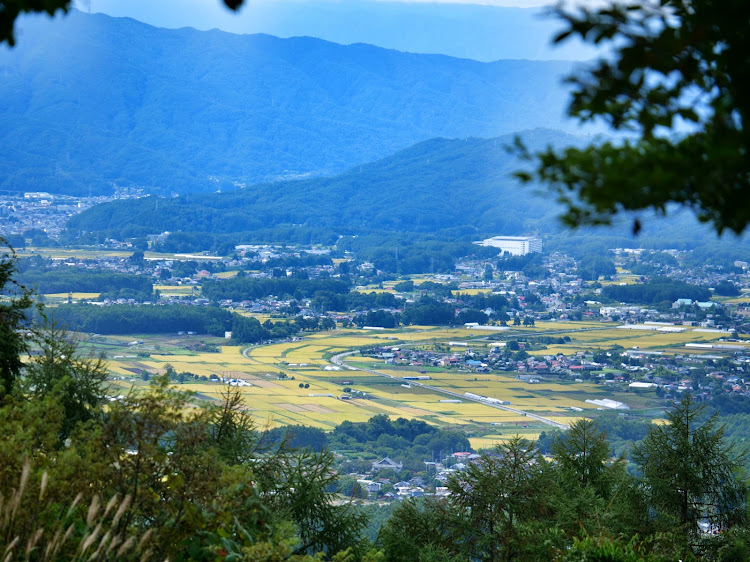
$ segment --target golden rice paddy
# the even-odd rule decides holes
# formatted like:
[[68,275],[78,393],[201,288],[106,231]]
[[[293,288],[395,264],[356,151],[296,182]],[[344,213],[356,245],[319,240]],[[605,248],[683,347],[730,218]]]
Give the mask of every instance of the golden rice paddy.
[[[464,393],[468,392],[509,402],[511,408],[540,414],[555,421],[566,424],[597,410],[585,399],[611,397],[611,389],[592,382],[544,381],[531,383],[516,379],[514,373],[494,374],[428,369],[429,380],[422,381],[427,387],[402,379],[415,373],[415,369],[386,363],[382,358],[364,357],[358,354],[348,356],[342,368],[329,362],[331,356],[371,345],[402,346],[466,340],[473,334],[472,346],[486,348],[485,333],[459,328],[446,329],[429,326],[413,326],[406,329],[367,332],[354,329],[315,333],[298,340],[246,348],[238,346],[221,346],[221,353],[153,353],[149,356],[121,355],[109,364],[112,375],[138,377],[142,371],[154,374],[163,372],[169,363],[177,372],[188,372],[208,379],[211,375],[242,380],[245,385],[237,387],[244,397],[249,412],[260,426],[301,424],[330,429],[344,421],[364,421],[377,414],[420,419],[433,424],[498,426],[497,434],[473,438],[473,447],[492,446],[516,434],[533,438],[545,427],[520,413],[500,409],[464,398]],[[561,353],[569,356],[578,350],[585,351],[618,345],[648,349],[683,349],[687,342],[715,341],[720,335],[692,330],[676,333],[620,330],[611,325],[589,322],[541,322],[522,331],[529,333],[553,331],[558,336],[570,335],[571,343],[550,346],[538,355]],[[218,400],[224,387],[221,383],[190,379],[181,388],[194,391],[202,398]],[[353,369],[350,365],[373,370],[391,377]],[[456,392],[460,398],[444,394],[441,390]],[[455,346],[458,354],[468,348]]]

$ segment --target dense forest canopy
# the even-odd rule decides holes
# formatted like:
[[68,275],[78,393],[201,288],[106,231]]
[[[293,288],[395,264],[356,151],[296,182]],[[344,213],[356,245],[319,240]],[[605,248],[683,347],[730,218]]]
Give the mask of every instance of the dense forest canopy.
[[708,301],[711,297],[711,291],[707,288],[665,278],[656,277],[646,283],[625,285],[613,285],[603,288],[602,294],[609,298],[622,302],[638,304],[656,304],[666,301],[671,303],[680,299],[689,299],[693,301]]

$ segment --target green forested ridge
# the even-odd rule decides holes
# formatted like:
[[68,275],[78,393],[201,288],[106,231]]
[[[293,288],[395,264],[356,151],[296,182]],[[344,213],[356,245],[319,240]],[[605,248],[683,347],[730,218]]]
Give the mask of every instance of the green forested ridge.
[[[520,164],[504,147],[512,142],[511,136],[493,139],[429,140],[370,164],[359,166],[334,177],[254,185],[222,194],[191,194],[173,198],[147,198],[119,201],[96,206],[71,219],[65,239],[92,243],[105,236],[123,239],[168,231],[172,233],[157,246],[164,251],[179,252],[205,250],[229,255],[236,244],[252,241],[312,244],[335,244],[342,250],[350,250],[385,271],[406,273],[450,270],[454,257],[473,254],[485,255],[493,249],[472,246],[471,242],[485,236],[533,233],[552,234],[546,242],[550,249],[565,251],[581,257],[593,248],[631,247],[634,242],[627,222],[604,230],[567,233],[561,231],[557,217],[562,207],[548,197],[539,196],[534,189],[520,187],[510,175]],[[738,248],[747,247],[747,240],[721,241],[684,213],[663,221],[646,221],[637,245],[658,248],[694,248],[702,244],[720,244],[722,253],[732,253],[740,259]],[[542,129],[523,134],[528,145],[538,147],[581,142],[580,138]],[[707,251],[707,259],[716,259]]]
[[538,126],[564,127],[560,77],[571,69],[570,62],[504,61],[485,63],[443,56],[410,54],[359,44],[344,46],[308,37],[280,39],[266,35],[237,35],[216,31],[158,29],[129,19],[73,12],[58,21],[31,18],[23,23],[23,39],[14,49],[1,49],[0,117],[3,121],[0,190],[45,191],[85,195],[111,192],[113,185],[145,187],[149,192],[209,192],[261,181],[335,173],[389,154],[421,140],[437,137],[495,136]]
[[[376,162],[356,167],[335,177],[252,185],[241,190],[220,194],[193,194],[167,199],[154,197],[114,202],[93,207],[69,221],[69,228],[83,231],[125,229],[148,227],[151,232],[174,231],[229,233],[295,224],[352,233],[387,231],[430,232],[447,229],[465,229],[466,234],[493,232],[519,233],[535,225],[549,229],[557,207],[552,201],[526,194],[520,196],[517,184],[511,176],[516,160],[505,151],[512,137],[501,137],[496,139],[432,140],[423,142]],[[529,142],[539,146],[562,142],[567,136],[556,131],[541,130],[528,133]]]

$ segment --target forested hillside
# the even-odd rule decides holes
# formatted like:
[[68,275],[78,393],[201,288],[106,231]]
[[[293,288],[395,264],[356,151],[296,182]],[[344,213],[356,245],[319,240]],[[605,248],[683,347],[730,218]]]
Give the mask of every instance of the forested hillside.
[[288,177],[329,174],[385,156],[421,140],[436,137],[492,136],[537,126],[564,126],[561,78],[572,68],[568,62],[508,61],[485,63],[443,56],[402,53],[362,44],[343,46],[311,38],[280,39],[265,35],[234,35],[217,31],[159,29],[131,20],[73,12],[60,21],[33,18],[24,24],[23,39],[14,49],[0,48],[0,117],[3,121],[0,190],[81,193],[111,192],[114,186],[141,186],[160,193],[208,191]]
[[[551,200],[538,196],[530,189],[520,189],[511,174],[521,164],[505,149],[514,139],[510,135],[494,139],[432,140],[423,142],[374,163],[355,167],[338,176],[249,186],[241,190],[222,194],[194,194],[168,199],[154,197],[113,202],[95,207],[70,220],[69,228],[80,231],[101,230],[134,232],[139,228],[145,233],[158,233],[165,230],[222,233],[250,231],[285,225],[300,225],[310,228],[326,228],[338,233],[355,233],[371,231],[433,232],[445,229],[463,227],[469,233],[501,232],[513,235],[535,227],[547,230],[555,227],[554,217],[558,206]],[[540,145],[573,142],[577,139],[558,132],[541,129],[523,135],[529,144]]]

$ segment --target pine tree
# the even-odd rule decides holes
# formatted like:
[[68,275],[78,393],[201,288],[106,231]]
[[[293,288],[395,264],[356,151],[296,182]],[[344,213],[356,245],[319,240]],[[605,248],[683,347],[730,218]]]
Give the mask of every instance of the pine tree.
[[10,393],[13,386],[23,367],[21,356],[28,350],[28,339],[21,331],[26,327],[29,313],[32,306],[31,291],[14,280],[14,276],[17,271],[17,257],[12,247],[8,246],[4,238],[0,237],[0,247],[6,246],[0,255],[0,294],[7,298],[0,299],[0,396]]
[[79,422],[85,422],[100,413],[101,407],[106,401],[107,395],[105,382],[108,373],[104,357],[81,353],[78,340],[56,321],[45,318],[44,322],[33,328],[33,338],[39,352],[31,357],[24,370],[23,385],[26,395],[37,400],[53,394],[63,407],[64,417],[61,437],[66,437]]
[[640,468],[644,487],[651,507],[655,512],[657,520],[671,529],[677,528],[691,541],[699,535],[699,522],[707,522],[712,530],[723,531],[741,521],[746,515],[747,486],[737,476],[747,454],[735,445],[724,440],[724,426],[718,424],[718,412],[706,420],[704,404],[698,404],[689,393],[667,415],[667,424],[652,426],[643,441],[634,449],[633,458]]

